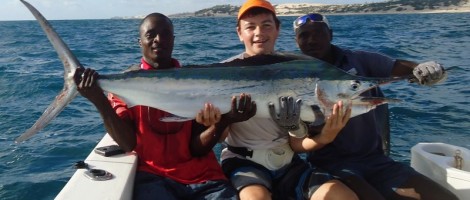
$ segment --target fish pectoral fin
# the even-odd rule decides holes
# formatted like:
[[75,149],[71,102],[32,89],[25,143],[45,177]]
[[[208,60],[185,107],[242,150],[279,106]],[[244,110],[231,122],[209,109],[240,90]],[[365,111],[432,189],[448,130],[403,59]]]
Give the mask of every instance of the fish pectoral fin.
[[192,118],[181,117],[176,115],[171,115],[169,116],[160,118],[160,121],[165,122],[183,122],[193,120]]
[[[387,103],[397,103],[402,101],[398,99],[397,99],[381,97],[360,97],[359,101],[363,104],[377,105],[381,105]],[[356,104],[357,101],[356,101],[352,103],[355,104]]]
[[317,105],[311,105],[311,108],[313,113],[315,117],[315,121],[310,123],[311,125],[316,126],[323,124],[324,124],[326,118],[324,114],[321,110],[321,108]]

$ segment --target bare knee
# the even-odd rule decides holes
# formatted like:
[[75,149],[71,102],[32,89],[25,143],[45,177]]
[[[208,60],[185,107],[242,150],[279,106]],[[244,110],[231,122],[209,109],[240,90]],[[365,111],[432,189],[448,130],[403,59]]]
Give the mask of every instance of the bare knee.
[[421,200],[421,195],[417,193],[415,189],[413,188],[397,188],[395,192],[399,195],[403,197],[405,197],[419,200],[420,198]]
[[331,180],[321,185],[314,193],[311,197],[310,200],[360,200],[357,196],[351,189],[341,182],[337,180]]
[[439,200],[444,199],[449,200],[455,200],[459,198],[454,194],[444,187],[433,181],[429,178],[423,175],[419,174],[418,175],[412,176],[403,184],[395,190],[395,199],[416,199]]
[[271,200],[271,192],[265,187],[261,185],[250,185],[245,187],[244,187],[240,190],[239,195],[241,200]]

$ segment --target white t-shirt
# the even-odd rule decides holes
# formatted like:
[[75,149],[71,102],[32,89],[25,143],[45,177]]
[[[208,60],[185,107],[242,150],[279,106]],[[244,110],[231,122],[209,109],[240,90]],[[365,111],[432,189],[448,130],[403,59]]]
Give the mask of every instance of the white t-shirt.
[[[229,133],[225,141],[228,145],[236,147],[244,147],[250,150],[270,149],[284,145],[288,143],[289,135],[287,131],[282,129],[270,118],[252,118],[246,121],[232,124],[229,127]],[[221,160],[233,157],[245,158],[244,157],[229,151],[226,147],[221,153]],[[243,59],[247,57],[246,53],[242,53],[221,62],[229,62],[236,59]]]

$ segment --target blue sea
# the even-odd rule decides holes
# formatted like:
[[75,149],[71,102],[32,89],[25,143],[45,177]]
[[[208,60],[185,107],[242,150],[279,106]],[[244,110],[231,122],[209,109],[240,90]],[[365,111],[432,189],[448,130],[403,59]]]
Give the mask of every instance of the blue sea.
[[[85,158],[105,133],[100,116],[94,107],[82,97],[78,97],[56,118],[43,130],[32,138],[21,144],[15,144],[13,140],[34,123],[63,87],[63,67],[54,50],[36,21],[6,21],[0,24],[0,199],[53,199],[58,193],[75,171],[71,166],[76,162]],[[446,82],[432,87],[426,87],[402,82],[394,83],[383,88],[388,97],[402,99],[401,103],[391,104],[391,157],[403,163],[410,163],[410,148],[420,142],[442,142],[470,148],[470,86],[470,13],[458,14],[405,14],[383,15],[345,15],[329,16],[329,20],[334,30],[334,44],[347,48],[380,52],[393,57],[420,62],[434,60],[451,69]],[[83,65],[95,68],[102,74],[118,72],[139,61],[141,56],[137,40],[139,20],[79,20],[51,21],[52,25],[78,58]],[[244,47],[240,42],[235,31],[235,17],[220,17],[218,18],[173,18],[175,29],[175,43],[174,56],[185,64],[207,64],[217,62],[243,51]],[[299,52],[295,44],[292,26],[293,17],[280,17],[282,23],[280,36],[276,48],[282,51]]]

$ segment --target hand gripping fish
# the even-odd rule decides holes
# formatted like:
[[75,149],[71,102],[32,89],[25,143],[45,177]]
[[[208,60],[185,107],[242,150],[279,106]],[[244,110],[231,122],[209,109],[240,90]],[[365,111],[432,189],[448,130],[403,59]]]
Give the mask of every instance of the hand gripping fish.
[[[248,93],[257,104],[257,114],[253,117],[270,118],[268,103],[273,101],[276,105],[280,96],[292,96],[303,100],[301,115],[302,120],[319,124],[323,123],[324,117],[317,117],[319,113],[313,111],[312,107],[320,108],[324,116],[330,115],[333,104],[340,100],[352,103],[352,117],[365,113],[384,103],[393,102],[398,100],[382,98],[361,97],[360,94],[383,84],[399,80],[407,79],[410,77],[386,78],[370,78],[351,75],[327,63],[314,59],[284,59],[290,61],[266,65],[259,65],[256,60],[269,60],[276,59],[276,55],[244,59],[244,63],[254,62],[257,66],[226,66],[222,64],[217,64],[151,71],[137,71],[106,75],[100,75],[98,83],[103,90],[117,95],[131,107],[137,105],[143,105],[153,107],[173,114],[176,119],[192,120],[205,102],[211,102],[219,108],[223,114],[231,110],[231,97],[243,93]],[[58,54],[64,66],[64,85],[63,89],[32,127],[15,140],[21,142],[31,137],[43,128],[63,110],[78,94],[73,78],[76,69],[83,67],[80,63],[42,14],[27,2],[20,1],[30,10],[39,23]]]

